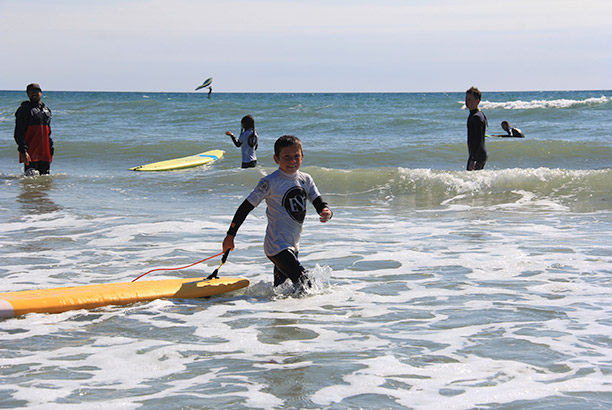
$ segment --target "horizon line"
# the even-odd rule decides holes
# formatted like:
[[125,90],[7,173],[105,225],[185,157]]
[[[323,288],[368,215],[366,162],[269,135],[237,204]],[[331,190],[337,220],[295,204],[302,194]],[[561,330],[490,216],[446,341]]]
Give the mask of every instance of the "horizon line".
[[[465,93],[465,91],[454,90],[456,91],[223,91],[215,92],[212,94],[420,94]],[[49,92],[63,92],[86,93],[130,93],[173,94],[198,94],[207,95],[206,92],[190,91],[153,91],[131,90],[52,90],[43,90],[43,94]],[[600,88],[593,88],[591,89],[561,89],[505,90],[480,90],[484,92],[509,93],[544,92],[593,92],[598,91],[607,92],[612,91],[612,89]],[[0,92],[25,92],[25,90],[5,89]]]

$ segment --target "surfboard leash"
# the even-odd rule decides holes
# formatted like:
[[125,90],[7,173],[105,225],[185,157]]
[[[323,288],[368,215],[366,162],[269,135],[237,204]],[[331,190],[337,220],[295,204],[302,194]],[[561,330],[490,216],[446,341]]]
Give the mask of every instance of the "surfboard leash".
[[139,276],[130,282],[134,282],[144,276],[152,272],[157,271],[169,271],[185,269],[206,261],[224,254],[222,261],[222,264],[208,277],[215,275],[214,277],[217,277],[216,274],[221,266],[225,263],[225,262],[229,253],[229,249],[228,251],[219,253],[189,265],[181,267],[175,268],[159,268],[151,270]]
[[219,267],[210,275],[206,278],[208,280],[216,278],[218,278],[218,273],[219,269],[223,266],[226,261],[230,251],[230,249],[229,249],[223,253],[222,261]]

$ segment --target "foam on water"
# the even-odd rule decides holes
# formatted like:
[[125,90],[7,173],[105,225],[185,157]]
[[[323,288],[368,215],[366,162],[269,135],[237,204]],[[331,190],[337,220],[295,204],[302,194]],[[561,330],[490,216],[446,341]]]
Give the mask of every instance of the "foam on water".
[[610,97],[603,96],[596,98],[589,98],[577,100],[573,99],[534,100],[530,101],[512,101],[500,102],[482,101],[479,106],[482,110],[489,109],[525,110],[532,109],[562,109],[585,105],[597,105],[609,103],[612,99]]
[[[474,210],[451,210],[429,217],[412,218],[380,215],[372,219],[337,220],[327,234],[344,238],[331,248],[314,240],[315,221],[306,222],[304,263],[325,263],[312,271],[329,285],[307,297],[296,298],[271,292],[269,266],[258,249],[245,249],[248,258],[238,256],[223,267],[223,274],[248,274],[254,286],[244,292],[203,301],[160,301],[119,308],[114,307],[53,315],[34,315],[2,322],[4,375],[11,387],[5,401],[43,407],[49,403],[81,403],[82,409],[110,397],[123,408],[152,407],[173,401],[211,403],[221,407],[225,399],[243,408],[324,407],[352,408],[359,402],[362,408],[396,407],[465,409],[486,404],[538,401],[555,396],[557,405],[597,393],[609,401],[609,325],[610,251],[602,244],[589,244],[579,227],[593,216],[576,216],[575,226],[558,225],[557,207],[538,217],[533,215],[510,224],[485,214],[469,217]],[[177,220],[167,225],[143,224],[143,232],[195,232],[202,227]],[[241,232],[239,244],[259,241],[264,221],[254,220],[252,229]],[[134,237],[115,234],[116,228],[93,234],[133,241]],[[143,261],[150,255],[135,255],[117,245],[113,251]],[[455,216],[461,213],[479,224],[467,226]],[[65,259],[81,258],[67,252]],[[36,277],[47,284],[43,273]],[[160,247],[175,246],[161,241]],[[513,212],[504,218],[518,218]]]

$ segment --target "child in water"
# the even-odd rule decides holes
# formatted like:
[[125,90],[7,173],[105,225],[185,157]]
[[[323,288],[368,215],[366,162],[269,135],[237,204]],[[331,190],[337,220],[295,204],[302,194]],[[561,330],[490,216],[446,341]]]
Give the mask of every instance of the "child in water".
[[466,91],[465,104],[470,111],[467,122],[467,140],[469,156],[466,169],[469,171],[482,170],[486,163],[488,155],[485,146],[485,139],[487,123],[486,117],[479,107],[482,95],[479,89],[475,87],[472,87]]
[[254,118],[250,115],[245,115],[241,121],[241,134],[237,140],[232,132],[228,131],[225,134],[231,137],[236,147],[241,147],[242,159],[242,168],[248,168],[255,167],[257,163],[255,152],[258,146],[258,136],[255,130]]
[[517,128],[510,127],[510,125],[508,121],[502,121],[501,124],[502,129],[507,132],[507,137],[523,138],[525,137],[521,130]]
[[298,246],[306,213],[307,200],[313,204],[323,224],[332,218],[332,212],[322,198],[310,174],[299,171],[303,158],[302,144],[298,137],[286,135],[279,138],[274,145],[274,161],[280,166],[277,170],[260,180],[258,184],[236,211],[222,246],[224,251],[234,250],[234,237],[249,213],[265,199],[267,206],[266,214],[268,221],[264,243],[264,253],[274,264],[274,286],[279,286],[290,278],[297,291],[310,285],[305,269],[298,260]]

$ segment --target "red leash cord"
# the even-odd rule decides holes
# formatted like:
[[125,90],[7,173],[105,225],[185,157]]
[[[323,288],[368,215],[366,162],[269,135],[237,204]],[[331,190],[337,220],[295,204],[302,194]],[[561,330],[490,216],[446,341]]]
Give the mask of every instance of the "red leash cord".
[[219,256],[223,254],[225,252],[221,252],[221,253],[214,255],[202,260],[189,265],[183,267],[173,268],[160,268],[151,270],[139,276],[133,280],[131,281],[134,282],[149,273],[156,271],[168,271],[185,269],[206,261]]

